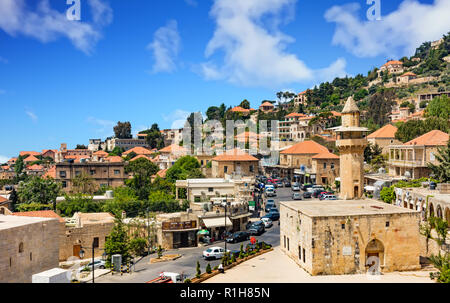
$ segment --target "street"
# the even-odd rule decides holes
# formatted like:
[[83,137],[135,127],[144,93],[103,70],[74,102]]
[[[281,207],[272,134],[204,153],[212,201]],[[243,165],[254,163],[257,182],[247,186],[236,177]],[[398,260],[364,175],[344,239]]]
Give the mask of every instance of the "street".
[[[173,272],[183,274],[188,278],[194,278],[196,271],[196,265],[199,260],[201,271],[204,272],[209,262],[212,268],[220,264],[220,260],[211,260],[205,261],[202,257],[202,252],[208,248],[217,246],[224,247],[224,241],[218,241],[211,245],[201,247],[187,248],[165,251],[164,254],[180,254],[183,256],[177,260],[152,264],[149,263],[150,258],[155,258],[156,254],[151,255],[144,258],[137,263],[134,270],[131,274],[123,273],[123,275],[117,274],[112,275],[110,274],[95,279],[95,283],[144,283],[157,277],[162,272]],[[280,242],[279,236],[280,232],[278,222],[279,221],[275,221],[273,226],[269,228],[261,235],[255,237],[259,242],[264,241],[274,246],[278,246]],[[291,188],[279,188],[277,191],[277,196],[273,198],[279,210],[279,201],[290,201],[292,193]],[[232,250],[239,250],[242,243],[244,247],[251,242],[246,241],[232,244],[227,242],[227,249]]]

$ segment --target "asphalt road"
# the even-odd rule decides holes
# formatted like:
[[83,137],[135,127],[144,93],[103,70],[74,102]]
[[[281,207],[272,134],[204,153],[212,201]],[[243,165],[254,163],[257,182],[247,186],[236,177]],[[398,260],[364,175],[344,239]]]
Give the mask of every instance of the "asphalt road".
[[[135,265],[134,273],[128,274],[124,273],[123,275],[117,274],[113,275],[109,274],[95,279],[95,283],[144,283],[159,276],[160,272],[170,272],[181,273],[186,277],[191,278],[195,276],[197,260],[200,262],[201,271],[204,272],[209,262],[212,268],[220,263],[220,260],[215,260],[205,261],[202,257],[202,252],[208,248],[217,246],[224,247],[224,241],[219,241],[204,247],[188,248],[184,248],[166,251],[165,254],[181,254],[182,257],[173,261],[150,264],[149,262],[150,258],[155,258],[156,254],[145,257]],[[277,220],[271,228],[267,228],[264,234],[254,237],[259,241],[264,241],[278,247],[280,240],[280,232]],[[276,197],[270,198],[274,200],[279,210],[279,201],[287,201],[291,200],[292,192],[290,188],[278,188]],[[232,250],[239,250],[241,243],[245,246],[251,242],[249,241],[232,244],[227,243],[227,249]],[[260,215],[264,215],[263,211]]]

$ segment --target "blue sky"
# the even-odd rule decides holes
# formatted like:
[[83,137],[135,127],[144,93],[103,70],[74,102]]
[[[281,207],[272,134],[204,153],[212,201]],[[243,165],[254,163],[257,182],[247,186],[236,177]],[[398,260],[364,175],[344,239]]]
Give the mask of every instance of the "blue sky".
[[170,128],[175,121],[182,120],[189,112],[200,111],[205,112],[208,106],[224,103],[228,106],[238,105],[243,99],[248,99],[253,107],[258,107],[263,99],[275,99],[275,92],[282,90],[301,91],[323,81],[331,80],[338,76],[364,74],[373,67],[382,65],[387,59],[410,55],[420,43],[437,39],[450,30],[450,1],[446,0],[381,0],[381,21],[369,21],[365,12],[373,5],[367,5],[365,0],[328,0],[314,1],[292,0],[151,0],[81,0],[81,21],[69,21],[66,17],[67,4],[65,0],[0,0],[0,104],[2,108],[2,145],[0,149],[0,163],[22,150],[40,150],[46,148],[58,148],[63,141],[73,148],[76,144],[87,144],[89,138],[104,138],[113,134],[112,128],[117,121],[131,121],[134,134],[156,122],[163,128]]

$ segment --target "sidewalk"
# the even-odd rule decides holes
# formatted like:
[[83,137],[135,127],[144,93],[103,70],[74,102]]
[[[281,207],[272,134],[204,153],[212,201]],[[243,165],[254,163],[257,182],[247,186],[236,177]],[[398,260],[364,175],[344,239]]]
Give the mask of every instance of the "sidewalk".
[[387,273],[381,276],[368,276],[364,274],[352,275],[318,276],[311,276],[297,265],[294,261],[285,255],[278,246],[272,251],[245,262],[227,271],[223,274],[217,275],[203,283],[247,283],[250,281],[253,283],[435,283],[429,277],[429,271],[401,272]]
[[[94,276],[96,280],[99,277],[103,276],[110,273],[112,271],[109,269],[96,269],[94,272],[95,276]],[[81,283],[85,283],[93,281],[92,280],[92,272],[90,272],[88,276],[83,278],[79,278],[79,280]]]

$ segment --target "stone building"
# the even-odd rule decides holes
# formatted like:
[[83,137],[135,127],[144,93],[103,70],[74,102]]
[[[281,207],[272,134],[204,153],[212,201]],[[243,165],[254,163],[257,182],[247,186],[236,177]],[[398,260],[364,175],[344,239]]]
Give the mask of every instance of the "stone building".
[[342,112],[342,126],[340,127],[334,128],[338,136],[336,144],[340,152],[340,196],[344,199],[357,199],[362,197],[364,188],[364,150],[368,144],[365,135],[368,132],[368,128],[360,127],[360,112],[353,98],[349,97]]
[[447,145],[449,138],[449,134],[443,132],[438,130],[433,130],[402,145],[393,145],[389,146],[389,175],[393,177],[403,177],[407,176],[414,179],[418,179],[424,177],[429,177],[430,171],[428,167],[428,163],[439,164],[435,156],[438,151],[438,148]]
[[58,267],[58,254],[59,248],[58,241],[55,241],[59,234],[59,223],[57,219],[49,218],[22,217],[7,215],[0,215],[0,283],[31,283],[32,275],[47,270]]
[[197,247],[197,232],[199,229],[198,215],[187,212],[180,212],[182,213],[161,214],[156,216],[157,226],[157,237],[158,245],[165,249],[174,249],[186,247]]
[[259,166],[258,168],[259,159],[239,149],[232,150],[226,151],[221,155],[217,156],[212,159],[212,178],[223,178],[228,175],[229,176],[255,176],[258,174]]
[[71,192],[74,188],[73,182],[76,176],[86,175],[93,179],[94,183],[98,188],[103,187],[118,187],[124,185],[124,182],[128,177],[125,171],[125,162],[98,162],[85,161],[78,163],[66,162],[56,163],[54,175],[56,180],[62,182],[62,187],[65,192]]
[[396,131],[397,133],[398,128],[390,124],[388,124],[367,136],[368,142],[375,146],[376,145],[378,145],[381,149],[382,147],[382,153],[384,154],[388,154],[389,150],[389,145],[395,145],[400,144],[402,143],[395,138]]
[[[73,217],[66,219],[64,228],[59,235],[60,242],[59,259],[62,261],[66,260],[71,257],[79,257],[80,250],[84,247],[90,248],[94,245],[94,256],[99,257],[104,253],[105,243],[114,225],[114,217],[108,213],[75,213]],[[85,252],[85,258],[92,258],[92,249],[83,249]]]
[[282,202],[280,206],[280,237],[281,249],[301,267],[312,275],[325,275],[358,274],[375,271],[381,272],[404,271],[420,270],[419,213],[415,211],[372,200],[341,200],[339,201],[318,201]]

